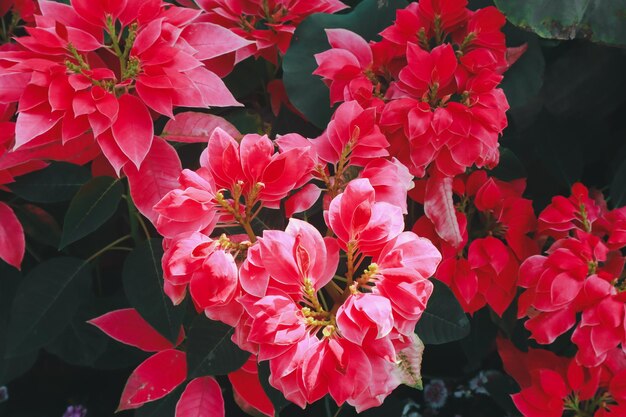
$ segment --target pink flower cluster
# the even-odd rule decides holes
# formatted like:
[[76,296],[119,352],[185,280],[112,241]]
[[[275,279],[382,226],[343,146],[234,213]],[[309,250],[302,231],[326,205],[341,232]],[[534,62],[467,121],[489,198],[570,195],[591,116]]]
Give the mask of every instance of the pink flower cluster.
[[[303,407],[329,394],[340,404],[347,402],[362,410],[381,404],[384,398],[402,382],[417,386],[422,345],[413,333],[433,290],[429,279],[442,257],[429,240],[404,231],[403,206],[394,204],[388,184],[374,185],[367,177],[344,179],[341,188],[325,189],[329,201],[323,215],[328,231],[326,238],[310,223],[292,217],[284,230],[266,229],[258,237],[253,226],[260,210],[280,208],[279,202],[291,194],[301,195],[311,180],[326,175],[316,149],[328,159],[334,160],[328,143],[340,144],[344,137],[352,138],[354,152],[375,142],[376,132],[368,133],[368,121],[373,117],[354,103],[352,108],[352,129],[330,129],[326,136],[337,135],[334,139],[309,140],[293,134],[277,138],[281,148],[277,153],[267,136],[245,135],[239,143],[219,128],[212,135],[197,171],[184,170],[180,178],[180,187],[168,193],[156,206],[158,231],[165,236],[163,264],[167,292],[175,303],[180,302],[188,288],[196,307],[209,317],[236,327],[233,339],[240,347],[256,355],[259,361],[268,360],[271,372],[270,383],[284,394],[287,399]],[[398,168],[394,163],[374,165],[370,163],[371,178],[384,177]],[[340,151],[336,162],[347,167],[353,166]],[[209,236],[224,231],[215,239]]]
[[[248,45],[248,41],[217,25],[195,21],[199,14],[197,10],[164,5],[160,0],[142,1],[99,2],[73,1],[71,6],[46,0],[38,2],[42,14],[36,15],[34,27],[26,27],[27,35],[16,38],[17,46],[0,52],[0,105],[18,102],[14,149],[45,143],[69,143],[86,135],[96,140],[101,150],[118,173],[129,161],[138,169],[153,145],[153,113],[173,117],[173,107],[181,106],[190,107],[229,106],[238,104],[221,80],[202,63]],[[220,44],[208,44],[201,39],[213,37],[220,39]]]
[[278,57],[285,54],[289,46],[297,25],[308,16],[315,13],[335,13],[348,7],[339,0],[318,0],[314,1],[300,0],[244,0],[240,1],[222,0],[198,0],[197,4],[205,11],[200,20],[213,23],[229,29],[234,33],[252,42],[247,47],[232,52],[221,58],[222,64],[226,62],[231,66],[251,56],[261,57],[274,64],[278,64]]
[[376,107],[380,114],[380,126],[391,143],[390,154],[400,159],[415,176],[423,177],[430,166],[447,176],[462,174],[469,166],[492,167],[499,163],[498,137],[507,124],[505,113],[509,106],[503,92],[496,87],[502,79],[501,75],[508,67],[505,39],[501,29],[505,22],[504,16],[493,6],[473,11],[467,10],[467,0],[442,1],[434,0],[423,0],[398,11],[395,23],[381,32],[383,40],[368,43],[358,35],[344,29],[327,29],[328,39],[332,49],[315,55],[319,66],[314,73],[320,75],[330,87],[331,104],[342,101],[357,100],[363,107]]

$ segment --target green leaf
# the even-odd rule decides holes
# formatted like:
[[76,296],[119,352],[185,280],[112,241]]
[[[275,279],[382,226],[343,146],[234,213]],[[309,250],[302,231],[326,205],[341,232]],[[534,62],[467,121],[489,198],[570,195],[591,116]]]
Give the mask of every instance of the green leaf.
[[81,366],[92,366],[95,362],[105,351],[111,339],[105,334],[92,325],[88,324],[87,321],[99,315],[94,307],[95,297],[90,298],[87,303],[83,304],[74,317],[59,336],[58,336],[44,349],[70,364]]
[[24,354],[20,354],[9,358],[5,358],[2,369],[0,367],[0,386],[8,383],[21,376],[31,369],[35,364],[39,355],[39,350],[35,350]]
[[184,313],[183,306],[175,307],[169,298],[164,292],[163,287],[164,282],[161,261],[163,254],[162,239],[150,239],[140,244],[129,254],[124,264],[122,275],[124,289],[131,306],[135,308],[145,320],[170,341],[175,342],[178,336]]
[[511,398],[511,394],[519,392],[519,388],[513,379],[507,375],[501,373],[494,376],[490,376],[489,380],[485,383],[484,387],[488,392],[495,403],[511,416],[521,416]]
[[65,219],[63,222],[63,232],[59,249],[62,249],[68,245],[86,236],[97,229],[113,216],[119,205],[124,189],[120,180],[109,177],[97,177],[92,179],[80,188],[74,197],[65,215]]
[[291,402],[287,400],[279,390],[270,385],[269,380],[270,374],[269,361],[264,361],[258,364],[258,374],[260,383],[266,394],[270,400],[274,407],[276,415],[281,412],[284,408],[288,406]]
[[22,279],[21,275],[18,270],[0,260],[0,386],[10,381],[10,377],[8,374],[8,367],[11,366],[12,361],[5,358],[6,349],[9,339],[7,331],[10,319],[11,306],[18,286]]
[[496,5],[507,17],[512,23],[523,28],[531,30],[543,38],[560,39],[566,40],[577,38],[584,38],[597,42],[618,45],[626,45],[626,0],[584,0],[580,1],[560,0],[495,0]]
[[302,21],[296,30],[289,49],[284,58],[283,65],[283,80],[291,103],[309,119],[317,127],[324,129],[329,121],[333,111],[330,105],[329,92],[328,87],[322,82],[322,78],[312,74],[317,67],[314,54],[330,49],[324,29],[331,28],[346,28],[360,35],[367,40],[379,39],[378,33],[391,24],[395,19],[396,9],[407,7],[407,2],[403,0],[363,0],[355,9],[345,14],[315,14]]
[[234,125],[241,134],[259,134],[263,133],[263,121],[259,115],[243,109],[238,109],[225,115],[224,118],[233,125]]
[[232,342],[231,337],[234,331],[232,327],[220,322],[210,320],[202,314],[194,319],[188,334],[187,356],[188,362],[188,377],[193,378],[210,375],[225,375],[238,369],[246,362],[251,353],[242,350]]
[[467,336],[470,332],[470,323],[465,313],[452,292],[445,284],[433,279],[434,289],[433,293],[430,298],[426,309],[416,327],[416,332],[422,341],[426,344],[442,344],[459,340]]
[[83,184],[90,179],[90,174],[88,168],[67,163],[54,163],[45,169],[22,176],[14,183],[9,186],[12,192],[24,199],[32,202],[45,203],[52,203],[70,200]]
[[472,316],[471,326],[471,330],[468,337],[464,338],[460,343],[467,358],[468,363],[465,369],[467,373],[476,372],[481,366],[483,361],[487,356],[495,350],[495,338],[497,334],[497,328],[491,321],[488,309],[482,309]]
[[610,196],[611,204],[613,208],[618,208],[626,205],[626,161],[624,161],[619,167],[613,178],[613,180],[610,186]]
[[524,165],[510,149],[504,147],[500,147],[500,159],[498,165],[490,171],[490,174],[503,181],[510,181],[521,178],[525,178],[527,175]]
[[500,86],[504,91],[510,107],[514,110],[525,105],[539,95],[543,82],[545,66],[545,61],[538,38],[533,34],[516,29],[511,36],[507,36],[507,44],[517,45],[527,43],[527,49],[517,62],[503,74],[504,77]]
[[110,218],[116,211],[123,194],[123,187],[119,179],[114,179],[110,177],[96,177],[91,180],[81,187],[70,203],[68,210],[65,215],[62,234],[59,249],[63,249],[67,245],[76,241],[93,232]]
[[63,331],[78,309],[81,301],[88,297],[91,292],[91,270],[90,265],[81,259],[65,257],[51,259],[40,264],[32,270],[23,280],[18,290],[13,303],[8,331],[9,340],[7,353],[9,357],[18,356],[34,351],[50,342]]

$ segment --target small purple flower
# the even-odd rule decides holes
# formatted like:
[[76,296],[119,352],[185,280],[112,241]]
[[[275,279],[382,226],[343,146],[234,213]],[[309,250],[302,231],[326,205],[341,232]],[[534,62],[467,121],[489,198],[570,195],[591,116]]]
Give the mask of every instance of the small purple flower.
[[430,383],[425,386],[423,394],[426,402],[432,409],[439,409],[443,407],[446,403],[448,395],[448,390],[443,380],[437,379],[433,379]]
[[85,417],[87,413],[87,409],[81,405],[78,405],[74,406],[69,406],[65,412],[62,417]]

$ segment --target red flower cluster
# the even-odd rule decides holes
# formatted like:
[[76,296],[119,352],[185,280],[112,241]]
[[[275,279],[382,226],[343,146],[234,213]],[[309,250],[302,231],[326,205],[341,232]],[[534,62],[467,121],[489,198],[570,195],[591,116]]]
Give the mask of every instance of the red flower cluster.
[[391,143],[390,153],[408,166],[413,174],[422,177],[432,163],[439,172],[447,176],[459,175],[471,166],[492,167],[498,163],[498,137],[507,124],[505,113],[509,106],[501,89],[496,88],[502,78],[501,73],[508,68],[504,35],[500,30],[505,22],[504,16],[493,6],[473,12],[467,9],[465,0],[446,2],[422,0],[397,12],[395,23],[381,32],[383,41],[368,43],[358,35],[343,29],[328,29],[327,34],[332,49],[315,55],[319,66],[314,73],[322,76],[330,88],[331,103],[356,99],[363,106],[375,106],[381,111],[380,126]]
[[525,353],[516,349],[511,342],[498,338],[498,349],[507,373],[513,377],[522,390],[512,396],[514,403],[524,417],[561,417],[565,411],[581,415],[599,417],[615,417],[622,416],[626,410],[626,354],[618,349],[612,349],[608,354],[607,360],[603,365],[590,368],[581,367],[574,359],[560,357],[549,351],[538,349],[530,349]]
[[[180,187],[167,194],[154,208],[160,214],[155,225],[165,237],[163,264],[167,292],[176,304],[184,297],[187,286],[195,305],[209,317],[235,327],[234,341],[262,361],[269,360],[272,385],[283,392],[286,398],[303,407],[329,393],[339,405],[347,401],[361,410],[380,405],[386,396],[402,382],[417,386],[422,346],[413,332],[433,289],[429,279],[442,257],[430,242],[410,232],[404,232],[403,212],[406,208],[406,191],[388,190],[392,185],[384,181],[400,169],[394,162],[376,163],[362,161],[366,150],[385,146],[384,138],[374,127],[374,110],[364,111],[355,103],[346,103],[322,137],[311,141],[294,134],[278,138],[281,150],[275,153],[271,141],[265,136],[245,135],[239,143],[219,128],[213,133],[197,171],[184,170],[180,178]],[[259,238],[252,227],[261,207],[279,209],[279,202],[314,178],[324,178],[336,188],[326,190],[329,202],[323,216],[333,237],[324,237],[309,223],[291,217],[285,230],[265,230]],[[364,162],[368,172],[355,180],[341,175],[341,187],[335,177],[328,177],[321,160],[348,168]],[[233,226],[242,227],[246,235],[222,235],[215,240],[209,236],[216,229],[228,230]],[[343,150],[347,147],[354,150],[351,157]]]
[[239,1],[223,0],[198,0],[197,3],[205,12],[199,20],[217,24],[252,42],[246,47],[223,57],[222,62],[231,66],[251,56],[261,57],[275,64],[278,64],[278,54],[284,55],[288,48],[297,25],[308,16],[315,13],[334,13],[348,7],[339,0],[318,0],[314,1],[300,0],[243,0]]
[[[525,180],[506,182],[489,177],[485,171],[478,170],[468,175],[455,177],[452,187],[459,202],[454,206],[456,217],[463,239],[459,246],[452,245],[438,236],[433,223],[427,216],[423,216],[414,224],[413,231],[432,240],[443,254],[443,260],[435,275],[452,289],[466,312],[473,313],[488,304],[498,315],[502,315],[517,293],[517,280],[520,263],[529,256],[538,253],[538,246],[528,235],[537,227],[531,201],[522,197],[525,186]],[[429,180],[421,180],[411,196],[417,199],[428,211],[429,187],[433,183]]]
[[[118,173],[129,161],[138,168],[150,150],[154,136],[151,112],[173,117],[173,106],[196,107],[229,106],[238,104],[219,78],[205,67],[203,62],[246,46],[249,42],[217,25],[194,22],[200,12],[194,10],[166,5],[160,1],[87,2],[76,0],[69,6],[50,1],[40,1],[41,15],[37,15],[35,27],[26,27],[27,35],[16,38],[19,46],[0,52],[0,104],[18,102],[15,142],[16,149],[33,143],[68,143],[86,134],[94,137],[111,164]],[[213,44],[203,43],[202,38],[218,38],[220,42]],[[105,44],[105,33],[111,41]]]
[[[626,212],[623,208],[609,211],[600,195],[597,200],[590,198],[588,190],[581,184],[574,184],[570,198],[558,196],[539,216],[539,231],[556,239],[546,251],[546,255],[537,255],[529,258],[521,265],[519,285],[527,289],[520,297],[518,317],[528,316],[525,326],[539,343],[548,344],[576,325],[572,340],[578,347],[577,361],[584,366],[597,366],[605,361],[608,353],[619,345],[626,347],[625,319],[626,307],[623,291],[624,258],[620,249],[626,246],[624,239]],[[577,315],[582,313],[582,320],[577,324]]]

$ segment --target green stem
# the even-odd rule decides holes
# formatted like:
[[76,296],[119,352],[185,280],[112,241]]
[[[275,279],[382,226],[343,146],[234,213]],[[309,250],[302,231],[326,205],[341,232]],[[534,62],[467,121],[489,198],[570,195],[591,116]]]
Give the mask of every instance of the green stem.
[[111,16],[107,16],[106,21],[106,28],[111,38],[112,44],[113,49],[118,57],[120,62],[120,73],[125,75],[126,69],[126,63],[123,58],[124,54],[121,49],[119,44],[119,40],[116,31],[115,24]]
[[130,229],[131,229],[130,233],[135,243],[135,244],[139,244],[141,241],[139,230],[138,214],[139,214],[134,203],[130,197],[131,196],[123,196],[126,200],[128,209],[129,221]]
[[89,257],[86,261],[88,263],[92,261],[104,253],[110,250],[115,247],[120,243],[132,237],[128,234],[112,242]]
[[139,224],[141,227],[145,235],[146,239],[150,239],[151,237],[151,235],[144,220],[142,216],[139,212],[136,211],[135,213]]

